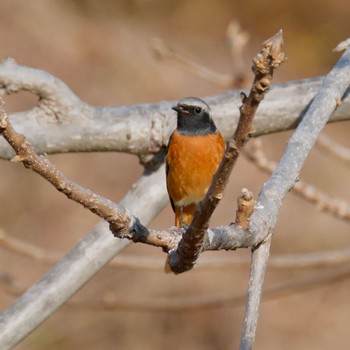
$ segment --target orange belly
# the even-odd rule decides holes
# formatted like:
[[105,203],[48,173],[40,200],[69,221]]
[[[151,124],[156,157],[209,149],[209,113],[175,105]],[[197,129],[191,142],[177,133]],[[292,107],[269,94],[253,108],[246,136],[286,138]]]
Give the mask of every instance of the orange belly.
[[183,215],[183,223],[187,224],[191,223],[196,205],[203,199],[210,185],[220,163],[225,150],[225,143],[220,133],[206,135],[190,136],[182,135],[175,131],[172,136],[166,159],[168,168],[167,179],[167,184],[168,192],[174,207],[175,215],[175,222],[176,226],[181,226],[181,206]]

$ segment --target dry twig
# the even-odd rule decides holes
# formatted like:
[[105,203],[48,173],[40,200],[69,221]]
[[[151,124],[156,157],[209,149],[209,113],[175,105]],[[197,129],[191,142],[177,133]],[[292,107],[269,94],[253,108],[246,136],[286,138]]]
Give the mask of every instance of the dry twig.
[[[293,187],[293,193],[297,194],[306,200],[316,205],[318,209],[334,216],[342,220],[350,221],[350,203],[340,198],[336,198],[325,193],[312,185],[307,183],[301,179],[298,180]],[[254,140],[249,148],[247,148],[244,153],[249,160],[253,162],[256,166],[267,174],[271,174],[275,169],[277,164],[273,161],[269,159],[263,151],[261,140]]]

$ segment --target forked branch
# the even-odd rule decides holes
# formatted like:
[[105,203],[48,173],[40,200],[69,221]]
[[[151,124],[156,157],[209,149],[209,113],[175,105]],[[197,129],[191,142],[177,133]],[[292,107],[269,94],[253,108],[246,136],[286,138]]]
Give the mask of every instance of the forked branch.
[[[253,348],[261,298],[266,266],[269,255],[272,234],[275,226],[282,201],[297,180],[304,162],[315,143],[321,131],[333,113],[341,103],[342,98],[350,83],[350,49],[348,48],[336,65],[326,77],[320,89],[299,125],[290,139],[281,160],[260,193],[258,200],[257,208],[251,217],[250,232],[265,231],[269,237],[253,250],[248,290],[248,295],[240,346],[240,350],[249,350]],[[264,221],[259,220],[263,217]]]

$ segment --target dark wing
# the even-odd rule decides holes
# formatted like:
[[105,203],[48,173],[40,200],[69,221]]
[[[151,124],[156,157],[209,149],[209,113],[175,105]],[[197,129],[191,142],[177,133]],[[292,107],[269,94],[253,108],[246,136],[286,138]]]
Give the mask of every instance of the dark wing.
[[[166,164],[166,181],[167,189],[171,205],[174,212],[175,212],[175,205],[171,197],[170,196],[168,186],[168,181],[167,181],[169,170],[169,165],[167,161],[167,157],[165,162]],[[167,148],[167,152],[168,154],[169,145],[170,145],[173,134],[172,134],[169,139],[169,140]]]

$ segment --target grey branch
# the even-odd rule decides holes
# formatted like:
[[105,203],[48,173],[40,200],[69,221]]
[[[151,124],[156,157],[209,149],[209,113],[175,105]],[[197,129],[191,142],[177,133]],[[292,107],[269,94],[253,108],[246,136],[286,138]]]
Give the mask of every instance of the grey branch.
[[271,240],[271,236],[276,223],[279,210],[286,195],[296,182],[304,162],[315,143],[321,131],[331,116],[340,104],[344,95],[350,83],[350,49],[347,49],[336,65],[324,80],[319,91],[312,102],[305,115],[290,139],[281,160],[269,179],[265,184],[259,196],[257,207],[251,218],[250,232],[263,232],[268,239],[257,247],[253,252],[250,276],[248,288],[248,295],[240,347],[245,350],[253,348],[262,288]]
[[[54,266],[35,284],[0,315],[0,343],[2,349],[10,349],[25,337],[74,294],[92,277],[101,269],[121,250],[131,242],[127,240],[117,239],[113,237],[106,222],[101,222],[76,245],[59,263]],[[168,201],[163,188],[162,178],[165,170],[162,166],[158,171],[150,175],[145,175],[141,177],[121,202],[121,204],[133,211],[144,223],[148,223]],[[145,207],[144,203],[150,204]],[[143,190],[148,187],[148,191]]]
[[[32,92],[40,97],[39,105],[32,110],[15,113],[11,115],[11,121],[16,131],[25,134],[37,153],[53,153],[103,151],[117,151],[138,154],[152,154],[158,152],[167,142],[169,135],[175,127],[175,115],[170,109],[174,102],[165,102],[114,107],[93,107],[84,103],[62,82],[46,72],[36,69],[19,66],[12,60],[5,60],[0,65],[0,93],[4,95],[24,90]],[[320,86],[323,78],[316,78],[285,83],[273,86],[260,107],[255,118],[255,136],[288,130],[295,128]],[[207,97],[206,101],[211,105],[213,115],[226,140],[233,134],[239,118],[240,90],[231,90],[219,95]],[[331,121],[350,120],[350,87],[346,93],[342,104],[332,116]],[[4,140],[0,140],[0,159],[10,159],[14,153]]]

